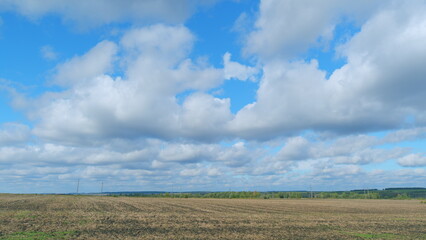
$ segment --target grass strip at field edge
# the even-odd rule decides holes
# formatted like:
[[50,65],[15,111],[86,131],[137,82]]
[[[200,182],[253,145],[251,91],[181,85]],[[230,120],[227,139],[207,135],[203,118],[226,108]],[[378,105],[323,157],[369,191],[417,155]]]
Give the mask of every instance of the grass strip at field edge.
[[0,240],[23,240],[21,239],[30,240],[52,240],[61,239],[63,240],[70,239],[75,236],[76,236],[77,232],[77,231],[52,232],[40,232],[31,231],[27,232],[17,232],[3,236],[0,236]]

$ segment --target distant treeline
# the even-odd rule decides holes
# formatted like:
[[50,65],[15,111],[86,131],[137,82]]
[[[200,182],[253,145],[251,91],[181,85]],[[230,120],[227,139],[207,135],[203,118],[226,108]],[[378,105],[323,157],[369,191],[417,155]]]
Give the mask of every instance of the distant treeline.
[[219,198],[252,199],[290,199],[313,198],[318,198],[325,199],[329,198],[338,199],[410,199],[414,198],[419,199],[426,199],[426,188],[387,188],[382,190],[374,189],[360,189],[349,191],[321,192],[310,192],[306,191],[290,192],[268,192],[246,191],[235,192],[230,191],[226,192],[188,192],[184,193],[178,192],[133,192],[107,193],[111,196],[123,196],[146,197],[171,198]]

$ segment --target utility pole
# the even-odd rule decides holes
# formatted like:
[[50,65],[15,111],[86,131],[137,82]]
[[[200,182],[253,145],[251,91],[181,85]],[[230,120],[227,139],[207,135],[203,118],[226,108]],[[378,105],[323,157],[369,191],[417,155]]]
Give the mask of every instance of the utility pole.
[[79,189],[80,179],[78,179],[77,188],[76,193],[78,194],[79,193]]
[[313,198],[312,185],[310,185],[310,198]]
[[103,180],[101,183],[101,193],[103,193]]

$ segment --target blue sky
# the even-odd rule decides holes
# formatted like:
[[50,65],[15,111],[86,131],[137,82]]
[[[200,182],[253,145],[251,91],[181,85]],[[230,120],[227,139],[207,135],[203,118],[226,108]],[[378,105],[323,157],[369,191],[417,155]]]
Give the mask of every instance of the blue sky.
[[6,1],[0,3],[0,192],[34,193],[55,192],[74,192],[79,178],[81,192],[97,192],[103,182],[105,191],[156,190],[163,191],[288,190],[344,190],[364,188],[407,187],[424,187],[426,180],[426,98],[426,47],[423,43],[426,38],[426,2],[421,0],[409,1],[361,1],[225,0],[195,1],[190,0],[136,1],[93,0],[89,5],[69,0],[59,1]]

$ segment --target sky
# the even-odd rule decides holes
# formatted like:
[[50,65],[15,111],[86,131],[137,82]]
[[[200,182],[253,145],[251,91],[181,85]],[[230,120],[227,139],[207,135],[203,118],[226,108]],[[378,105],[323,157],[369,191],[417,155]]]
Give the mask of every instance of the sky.
[[351,1],[347,0],[126,0],[61,1],[47,0],[0,0],[0,192],[15,193],[75,193],[78,181],[80,192],[110,191],[280,191],[311,190],[324,191],[395,187],[426,187],[426,0]]

